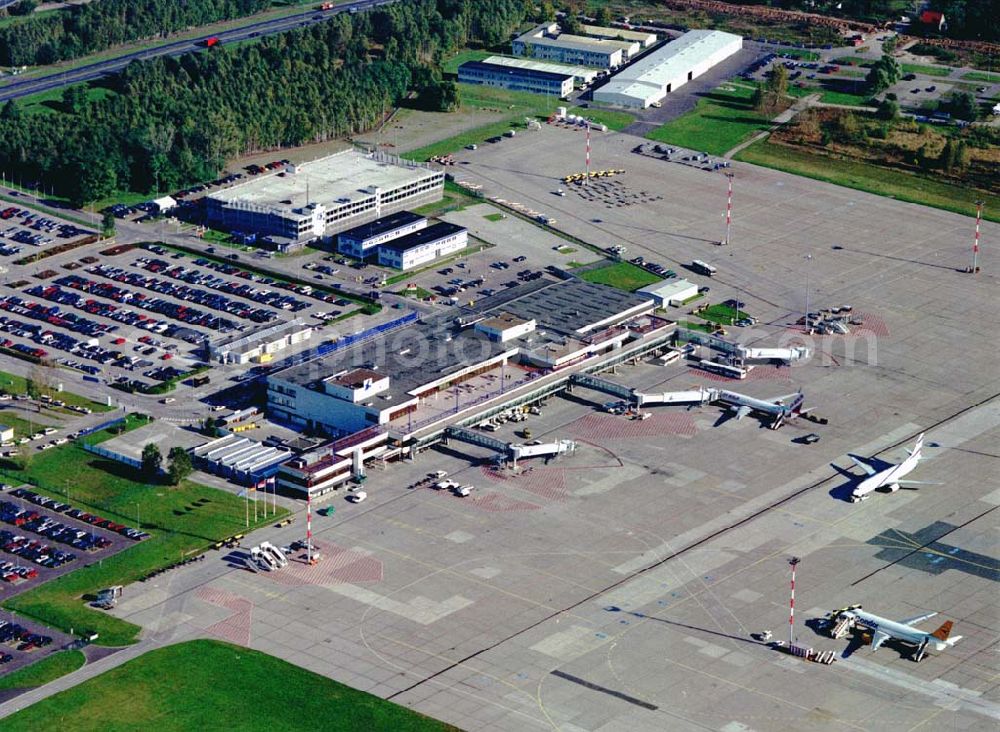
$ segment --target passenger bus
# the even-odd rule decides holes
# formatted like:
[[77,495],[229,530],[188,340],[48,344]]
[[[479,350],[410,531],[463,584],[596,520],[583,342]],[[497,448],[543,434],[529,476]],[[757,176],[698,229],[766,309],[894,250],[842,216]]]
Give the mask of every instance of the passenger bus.
[[691,269],[700,274],[710,277],[714,276],[717,272],[716,268],[700,260],[694,260],[691,265]]
[[733,379],[742,379],[746,378],[749,369],[745,367],[738,367],[703,359],[697,363],[698,368]]

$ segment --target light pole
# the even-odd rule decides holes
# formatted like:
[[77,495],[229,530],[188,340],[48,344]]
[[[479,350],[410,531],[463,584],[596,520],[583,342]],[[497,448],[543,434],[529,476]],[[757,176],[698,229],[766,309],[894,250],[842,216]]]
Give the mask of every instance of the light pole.
[[789,632],[789,647],[794,646],[794,606],[795,584],[795,572],[797,564],[801,562],[800,558],[792,556],[788,561],[791,568],[791,584],[790,607]]
[[734,173],[730,171],[725,174],[728,180],[728,191],[726,217],[726,234],[724,244],[728,246],[731,242],[731,223],[732,201],[732,194]]
[[810,299],[809,282],[812,257],[811,253],[804,256],[806,258],[807,264],[805,284],[805,321],[806,333],[811,335],[810,312]]
[[980,200],[976,202],[977,210],[973,254],[973,263],[971,273],[975,275],[979,272],[978,259],[979,251],[980,229],[982,210],[984,205],[984,201]]

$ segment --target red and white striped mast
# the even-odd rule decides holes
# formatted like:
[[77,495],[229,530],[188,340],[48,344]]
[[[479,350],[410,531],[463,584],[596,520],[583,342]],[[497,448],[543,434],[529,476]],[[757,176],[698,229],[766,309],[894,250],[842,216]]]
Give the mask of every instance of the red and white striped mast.
[[306,524],[307,526],[307,563],[311,565],[313,563],[312,558],[312,543],[311,520],[311,492],[307,492],[307,520]]
[[980,228],[982,211],[984,202],[981,200],[976,202],[977,210],[973,254],[973,263],[971,273],[973,274],[977,274],[979,270],[978,262],[980,235]]
[[800,558],[792,556],[788,561],[791,567],[791,585],[790,606],[789,629],[789,647],[794,646],[794,609],[795,587],[795,572],[797,564],[801,562]]
[[724,244],[729,245],[731,241],[731,223],[732,203],[733,183],[734,173],[730,171],[725,174],[728,180],[728,190],[726,216],[726,234]]
[[591,149],[591,135],[590,122],[588,119],[586,127],[586,174],[585,183],[589,185],[590,175]]

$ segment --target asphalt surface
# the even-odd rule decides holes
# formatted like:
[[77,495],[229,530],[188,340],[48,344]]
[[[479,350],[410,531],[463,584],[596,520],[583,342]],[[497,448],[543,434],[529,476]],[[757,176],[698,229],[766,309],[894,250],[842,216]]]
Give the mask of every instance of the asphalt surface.
[[47,75],[43,77],[12,82],[0,89],[0,101],[20,98],[73,84],[95,80],[121,70],[133,61],[144,60],[167,56],[173,57],[187,53],[206,50],[205,41],[209,38],[218,37],[222,44],[231,43],[283,32],[314,23],[322,22],[340,13],[365,10],[397,0],[358,0],[323,12],[312,7],[301,13],[281,18],[259,22],[235,29],[170,43],[150,49],[145,49],[122,56]]

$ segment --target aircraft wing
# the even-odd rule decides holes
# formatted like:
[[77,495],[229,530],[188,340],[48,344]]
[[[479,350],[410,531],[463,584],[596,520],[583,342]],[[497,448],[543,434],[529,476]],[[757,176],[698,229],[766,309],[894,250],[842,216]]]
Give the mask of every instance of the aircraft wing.
[[752,409],[751,407],[745,405],[738,407],[735,413],[735,418],[737,421],[740,420],[751,413]]
[[912,485],[943,485],[939,482],[923,481],[904,479],[902,479],[895,482],[901,486]]
[[878,649],[884,642],[890,638],[890,635],[884,632],[880,631],[875,631],[873,635],[872,642],[872,650],[874,651]]
[[937,615],[937,611],[905,619],[898,621],[900,623],[904,625],[911,626],[924,621],[928,619]]
[[801,392],[797,392],[791,394],[780,396],[769,400],[772,404],[779,405],[787,404],[796,398],[799,397]]
[[859,467],[869,476],[873,476],[876,472],[872,466],[856,457],[852,455],[849,455],[850,459]]

